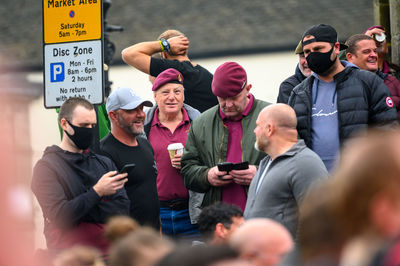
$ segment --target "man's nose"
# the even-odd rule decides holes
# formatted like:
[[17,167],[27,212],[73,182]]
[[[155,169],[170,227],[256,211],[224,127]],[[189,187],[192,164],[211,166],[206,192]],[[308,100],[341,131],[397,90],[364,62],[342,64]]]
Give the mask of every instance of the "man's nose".
[[143,110],[139,110],[137,114],[137,116],[141,117],[145,117],[145,114]]
[[233,101],[228,99],[225,101],[225,104],[227,107],[231,107],[233,105]]

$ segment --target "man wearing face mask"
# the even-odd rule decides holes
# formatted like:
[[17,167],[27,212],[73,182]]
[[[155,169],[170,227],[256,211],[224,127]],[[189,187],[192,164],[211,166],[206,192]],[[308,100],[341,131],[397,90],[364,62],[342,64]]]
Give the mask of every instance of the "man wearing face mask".
[[95,154],[87,150],[93,141],[94,129],[96,122],[96,115],[93,105],[85,99],[79,98],[70,98],[61,106],[58,119],[61,127],[65,133],[59,146],[54,145],[46,148],[42,158],[37,163],[34,168],[31,187],[33,192],[37,198],[43,212],[44,222],[44,231],[48,249],[53,252],[70,247],[77,244],[93,246],[106,253],[108,246],[103,236],[105,222],[111,215],[127,215],[129,211],[129,201],[124,188],[127,174],[118,174],[115,165],[109,158]]
[[300,138],[304,139],[307,146],[313,150],[320,156],[328,170],[331,170],[338,155],[340,147],[345,140],[357,132],[371,126],[381,126],[385,124],[397,124],[397,114],[388,89],[381,78],[374,74],[360,69],[348,62],[338,60],[339,51],[342,45],[337,41],[337,34],[335,29],[328,25],[321,24],[313,26],[305,31],[302,38],[302,46],[309,68],[315,73],[294,88],[289,99],[289,103],[296,112],[298,123],[297,127]]

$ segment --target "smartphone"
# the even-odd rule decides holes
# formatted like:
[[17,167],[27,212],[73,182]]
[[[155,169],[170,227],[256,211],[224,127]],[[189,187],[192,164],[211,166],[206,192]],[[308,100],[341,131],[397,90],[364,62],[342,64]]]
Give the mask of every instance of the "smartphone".
[[218,163],[218,170],[220,171],[224,171],[228,172],[232,170],[244,170],[249,168],[249,165],[247,161],[243,162],[237,163],[226,162]]
[[130,171],[134,169],[136,165],[133,163],[129,164],[124,165],[120,171],[120,173],[128,173],[128,175]]
[[233,170],[244,170],[249,168],[249,165],[247,161],[244,162],[233,164]]
[[233,169],[233,163],[229,162],[220,162],[222,163],[218,163],[217,166],[219,171],[224,171],[228,172]]

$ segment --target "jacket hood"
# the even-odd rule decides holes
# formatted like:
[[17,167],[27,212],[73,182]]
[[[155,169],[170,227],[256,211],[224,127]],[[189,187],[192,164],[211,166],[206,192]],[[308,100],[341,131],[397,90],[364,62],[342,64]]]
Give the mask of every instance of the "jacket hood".
[[89,158],[96,158],[96,156],[93,152],[89,151],[88,153],[75,153],[67,151],[62,149],[58,146],[57,145],[53,145],[46,148],[43,155],[43,159],[50,162],[50,163],[54,163],[55,157],[57,157],[61,159],[67,163],[70,167],[77,170],[78,171],[80,170],[82,166],[87,164]]

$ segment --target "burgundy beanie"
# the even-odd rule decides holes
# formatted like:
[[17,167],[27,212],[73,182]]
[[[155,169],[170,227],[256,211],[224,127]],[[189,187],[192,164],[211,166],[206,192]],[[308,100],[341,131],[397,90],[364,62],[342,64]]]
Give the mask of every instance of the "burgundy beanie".
[[162,86],[167,83],[174,83],[183,84],[183,77],[181,73],[175,69],[171,68],[165,70],[158,75],[154,81],[152,88],[152,91],[156,91],[157,90]]
[[376,26],[372,26],[368,28],[368,29],[364,31],[364,35],[366,32],[366,31],[371,30],[375,28],[381,29],[381,30],[385,31],[385,28],[383,26],[379,25],[374,25]]
[[223,98],[232,97],[238,95],[245,87],[247,83],[247,75],[244,69],[238,63],[232,62],[226,62],[217,68],[214,74],[212,84],[212,88],[213,94],[219,97]]

